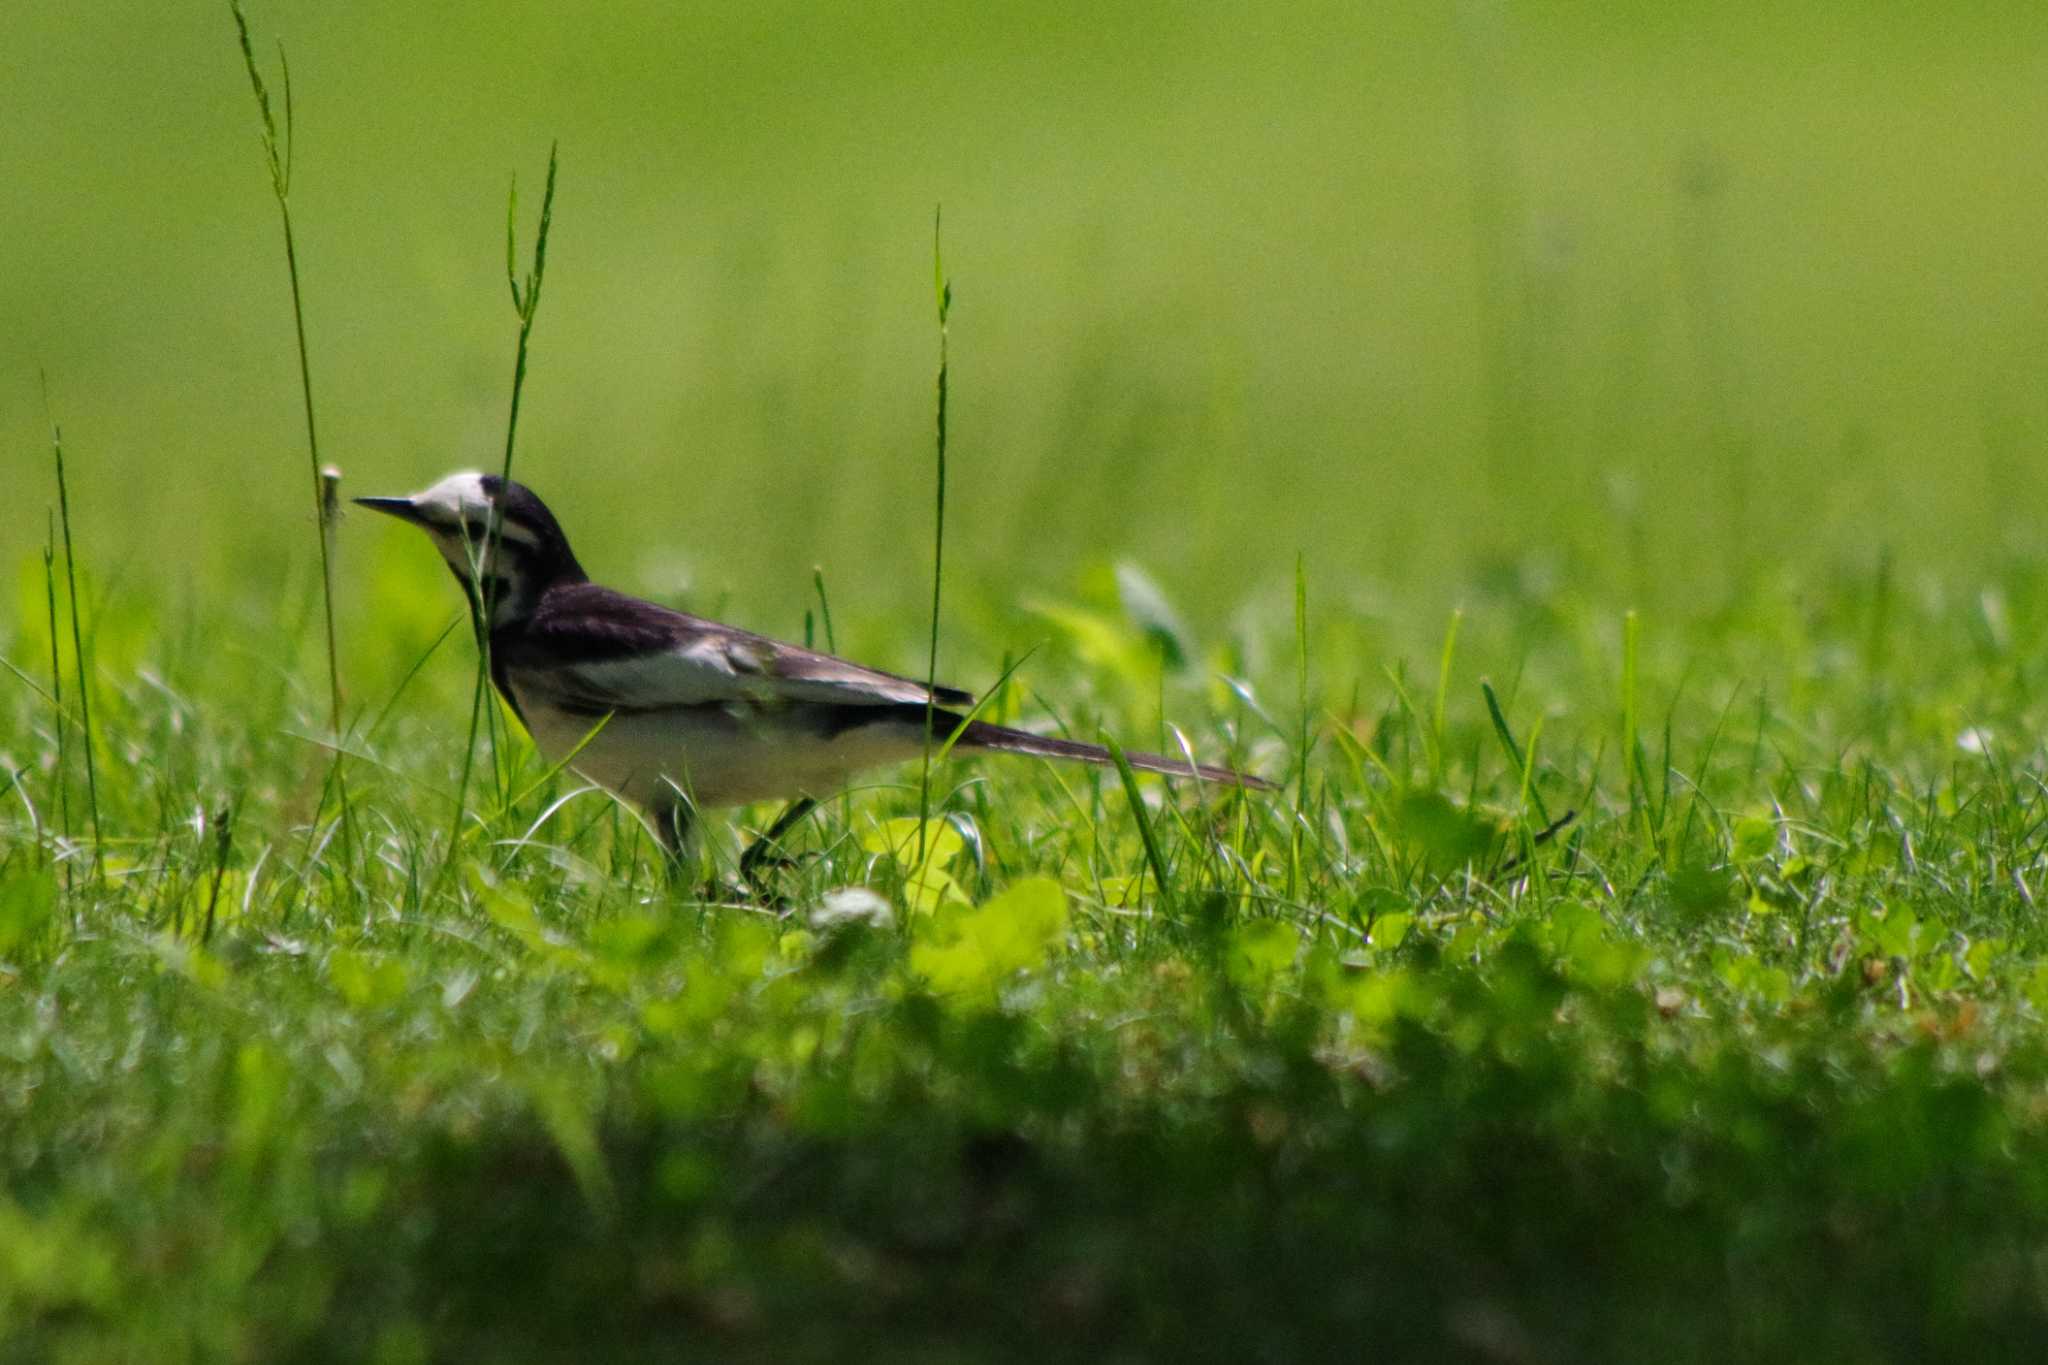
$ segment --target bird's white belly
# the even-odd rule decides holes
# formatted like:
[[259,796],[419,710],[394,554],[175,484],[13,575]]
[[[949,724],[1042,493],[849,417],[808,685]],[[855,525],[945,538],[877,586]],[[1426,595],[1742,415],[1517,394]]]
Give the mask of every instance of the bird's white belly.
[[886,721],[847,729],[830,738],[780,720],[775,712],[741,707],[694,706],[670,711],[615,715],[584,745],[596,721],[543,706],[523,708],[536,746],[551,765],[583,746],[569,764],[585,777],[645,807],[661,808],[680,790],[698,807],[728,806],[761,800],[832,796],[858,771],[916,757],[922,742],[915,727]]

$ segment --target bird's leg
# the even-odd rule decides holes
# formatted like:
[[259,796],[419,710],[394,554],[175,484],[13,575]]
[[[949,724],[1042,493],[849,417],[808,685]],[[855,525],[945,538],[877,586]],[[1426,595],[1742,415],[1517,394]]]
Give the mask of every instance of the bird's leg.
[[675,862],[680,863],[683,859],[695,821],[696,812],[693,803],[681,792],[673,792],[671,801],[653,812],[655,832],[664,850]]
[[768,830],[751,843],[741,856],[739,869],[742,880],[758,892],[762,890],[757,875],[763,864],[789,865],[787,858],[771,858],[778,848],[780,839],[815,809],[817,803],[813,798],[804,797],[789,803]]
[[[696,822],[696,810],[693,802],[681,791],[672,789],[669,794],[671,799],[662,806],[650,808],[651,823],[663,853],[667,878],[671,887],[684,886],[691,872],[690,841]],[[700,893],[703,899],[715,901],[723,899],[725,891],[715,880]]]

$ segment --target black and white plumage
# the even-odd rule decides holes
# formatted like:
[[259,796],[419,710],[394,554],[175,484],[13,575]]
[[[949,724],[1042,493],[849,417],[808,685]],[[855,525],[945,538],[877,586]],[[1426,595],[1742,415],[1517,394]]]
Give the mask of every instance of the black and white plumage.
[[[426,530],[471,601],[490,603],[489,648],[493,681],[550,763],[572,754],[572,768],[647,811],[672,849],[680,843],[694,810],[778,798],[801,800],[831,796],[862,770],[916,758],[924,750],[927,719],[940,739],[958,729],[974,695],[865,667],[628,596],[589,581],[554,516],[529,488],[488,475],[464,471],[410,497],[354,499]],[[1108,764],[1107,749],[975,720],[967,723],[954,747]],[[1270,783],[1235,771],[1142,753],[1126,753],[1132,768],[1262,789]],[[500,514],[496,546],[488,545],[493,505]]]

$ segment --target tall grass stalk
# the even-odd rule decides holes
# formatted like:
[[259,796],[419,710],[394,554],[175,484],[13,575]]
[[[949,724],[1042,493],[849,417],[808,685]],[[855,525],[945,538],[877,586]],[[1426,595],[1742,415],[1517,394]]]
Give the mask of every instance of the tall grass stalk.
[[210,942],[215,927],[217,907],[232,851],[236,807],[232,802],[221,807],[214,816],[214,866],[204,913],[201,937],[202,944]]
[[1432,763],[1431,786],[1439,789],[1443,782],[1446,762],[1444,742],[1448,693],[1455,655],[1456,644],[1463,617],[1462,609],[1454,609],[1450,616],[1441,652],[1438,677],[1431,715],[1431,755]]
[[[1507,866],[1526,867],[1534,861],[1536,843],[1553,835],[1562,824],[1553,824],[1542,796],[1535,783],[1535,764],[1536,744],[1542,730],[1542,716],[1538,715],[1526,752],[1513,735],[1498,697],[1488,680],[1481,679],[1481,690],[1495,734],[1510,761],[1520,787],[1514,817],[1520,850]],[[1532,803],[1541,823],[1541,832],[1532,832],[1529,826],[1528,813]]]
[[1292,825],[1287,896],[1291,901],[1296,897],[1302,870],[1302,823],[1309,813],[1309,758],[1312,745],[1309,699],[1309,656],[1306,609],[1306,582],[1305,555],[1298,553],[1294,581],[1294,619],[1297,653],[1297,707],[1299,719],[1296,760],[1298,776],[1297,791],[1297,810]]
[[[66,587],[80,715],[81,739],[87,780],[89,812],[93,838],[92,870],[96,876],[101,864],[102,841],[100,810],[97,795],[96,769],[87,664],[82,643],[82,606],[76,586],[75,553],[68,504],[68,487],[61,429],[50,410],[46,378],[44,390],[46,413],[49,417],[58,497],[58,521],[61,528],[64,553]],[[52,623],[53,677],[55,673],[55,629]]]
[[281,41],[278,48],[283,94],[283,132],[281,137],[269,94],[253,52],[246,16],[239,0],[229,0],[241,52],[260,118],[262,144],[281,223],[291,296],[303,411],[308,447],[308,469],[320,557],[324,631],[329,687],[329,729],[335,740],[329,781],[338,802],[344,860],[353,863],[353,836],[344,763],[342,699],[335,620],[332,540],[331,493],[321,462],[302,293],[290,199],[295,132],[289,66]]
[[818,598],[821,621],[827,653],[837,654],[835,634],[831,615],[822,566],[814,566],[814,586]]
[[[60,642],[54,567],[56,539],[55,511],[47,513],[48,524],[43,559],[50,655],[51,693],[55,714],[57,757],[55,779],[57,787],[61,838],[67,847],[72,840],[72,831],[69,792],[68,739],[68,719],[64,710]],[[69,859],[63,859],[66,892],[70,892],[72,880]]]
[[[1157,886],[1158,903],[1162,916],[1173,919],[1175,897],[1166,862],[1134,771],[1122,747],[1112,734],[1102,730],[1098,737],[1101,744],[1109,751],[1138,831],[1145,856]],[[1299,863],[1299,836],[1297,823],[1294,862]],[[1293,899],[1292,884],[1295,872],[1291,867],[1289,899]]]
[[[507,282],[519,324],[507,428],[500,475],[506,485],[511,481],[517,432],[532,332],[541,299],[558,168],[558,145],[551,146],[532,264],[522,283],[517,266],[516,224],[517,186],[515,173],[508,196],[506,243]],[[482,585],[471,596],[478,655],[469,722],[443,872],[453,865],[461,835],[490,672],[490,624],[495,603],[495,584],[474,571],[471,577]],[[495,502],[490,509],[484,546],[472,548],[479,556],[473,563],[473,570],[493,560],[503,531],[499,505]],[[498,773],[498,752],[493,742],[493,771]]]
[[1637,613],[1631,609],[1624,616],[1621,692],[1622,714],[1622,761],[1631,819],[1636,817],[1647,794],[1642,778],[1642,763],[1640,747],[1637,687],[1639,624]]
[[947,472],[948,402],[948,324],[951,293],[942,258],[942,209],[935,209],[933,248],[934,280],[939,342],[939,355],[936,382],[936,473],[933,584],[927,676],[928,687],[921,771],[917,866],[922,867],[930,808],[930,782],[942,581]]

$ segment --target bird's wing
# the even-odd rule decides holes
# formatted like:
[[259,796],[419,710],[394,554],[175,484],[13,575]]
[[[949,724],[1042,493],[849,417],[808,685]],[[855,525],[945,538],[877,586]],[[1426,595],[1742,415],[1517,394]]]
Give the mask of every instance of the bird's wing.
[[636,712],[719,703],[816,703],[847,706],[926,705],[971,706],[973,694],[951,688],[928,689],[923,683],[644,602],[592,585],[577,585],[573,593],[553,594],[508,649],[505,664],[520,686],[578,710]]

